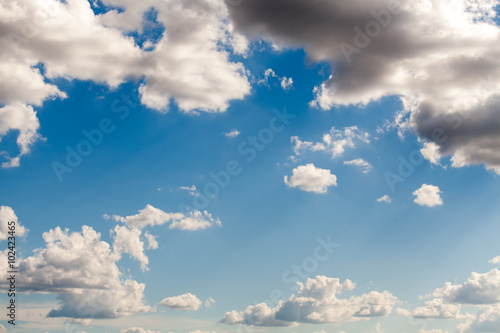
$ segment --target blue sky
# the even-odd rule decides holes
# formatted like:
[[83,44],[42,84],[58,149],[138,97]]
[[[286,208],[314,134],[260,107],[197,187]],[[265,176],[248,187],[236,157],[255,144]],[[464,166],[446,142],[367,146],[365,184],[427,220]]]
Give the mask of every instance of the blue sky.
[[[325,0],[313,5],[299,0],[287,4],[277,0],[271,9],[262,1],[248,2],[196,1],[135,4],[126,0],[89,3],[81,0],[43,4],[36,1],[20,0],[2,3],[6,14],[0,18],[8,30],[28,40],[18,45],[5,38],[0,70],[11,83],[0,80],[0,143],[4,165],[0,170],[0,242],[7,249],[7,221],[17,220],[17,315],[15,327],[2,317],[0,332],[164,333],[169,332],[500,332],[499,224],[498,92],[500,67],[495,57],[499,32],[493,13],[497,1],[466,2],[451,12],[451,1],[400,2],[405,21],[396,16],[351,63],[333,46],[350,39],[371,13],[386,10],[386,2],[343,4],[347,21],[337,26],[341,16]],[[38,10],[59,23],[35,22],[36,33],[27,37],[23,29]],[[68,151],[80,151],[80,159],[69,166]],[[421,27],[417,36],[407,29],[421,19]],[[447,136],[445,140],[432,139],[437,128]],[[222,186],[213,180],[212,174],[225,174]],[[261,14],[282,8],[275,16]],[[421,48],[421,41],[437,46]],[[95,144],[84,133],[94,133]],[[1,303],[10,302],[5,292]],[[293,275],[302,287],[289,280]]]

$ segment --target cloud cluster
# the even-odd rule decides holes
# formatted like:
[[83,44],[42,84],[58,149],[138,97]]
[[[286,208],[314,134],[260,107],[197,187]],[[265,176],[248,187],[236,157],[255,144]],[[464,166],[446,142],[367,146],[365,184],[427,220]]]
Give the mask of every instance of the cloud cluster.
[[347,279],[342,284],[339,279],[322,276],[317,276],[313,279],[307,279],[305,284],[298,282],[299,290],[286,301],[279,304],[273,310],[264,303],[249,307],[243,311],[239,312],[235,311],[227,312],[221,322],[228,324],[241,324],[259,326],[289,326],[301,323],[336,323],[366,319],[371,317],[386,316],[390,314],[398,299],[387,291],[381,292],[374,291],[360,296],[352,296],[348,298],[337,298],[344,291],[352,291],[355,287],[355,283]]
[[83,226],[81,232],[69,232],[69,230],[62,230],[58,227],[43,234],[43,238],[46,244],[45,248],[37,250],[35,254],[20,261],[18,288],[25,291],[40,292],[54,292],[59,294],[60,307],[49,312],[48,317],[95,318],[112,318],[121,317],[136,313],[149,311],[150,307],[144,304],[144,291],[145,285],[134,280],[124,279],[116,263],[120,258],[120,251],[116,249],[112,250],[111,245],[100,239],[101,235],[88,226]]
[[284,176],[284,181],[287,186],[292,187],[297,187],[304,191],[311,192],[322,193],[326,193],[329,186],[337,186],[337,178],[330,170],[318,168],[311,163],[310,164],[299,166],[293,169],[291,178]]
[[256,0],[243,2],[238,6],[231,7],[230,14],[236,28],[253,40],[263,39],[282,48],[303,48],[312,61],[331,63],[332,75],[314,89],[315,98],[310,105],[324,109],[345,105],[363,105],[386,96],[400,96],[404,108],[395,119],[394,125],[402,129],[410,129],[425,142],[434,143],[432,160],[436,161],[445,156],[452,156],[452,166],[459,167],[472,164],[481,164],[500,173],[500,93],[500,30],[493,20],[499,0],[402,0],[398,1],[366,0],[344,1]]
[[355,148],[355,142],[360,141],[365,143],[369,143],[369,133],[360,131],[357,126],[350,126],[343,129],[337,129],[333,126],[328,133],[323,134],[321,142],[302,141],[299,137],[295,136],[291,137],[293,148],[295,155],[301,155],[301,153],[308,150],[311,151],[324,151],[330,154],[332,158],[335,158],[341,156],[347,148]]
[[[139,88],[142,105],[163,112],[167,111],[171,103],[175,102],[182,111],[189,112],[195,111],[218,112],[226,109],[230,100],[243,98],[251,89],[242,64],[229,61],[229,52],[242,54],[246,52],[247,44],[244,37],[236,33],[227,18],[228,13],[223,1],[156,1],[104,0],[103,4],[112,8],[99,15],[95,14],[88,0],[70,0],[62,2],[57,0],[13,0],[0,4],[2,29],[0,29],[0,138],[14,130],[19,131],[17,142],[20,152],[15,156],[5,155],[4,167],[19,165],[19,158],[29,152],[31,145],[40,138],[38,131],[40,125],[32,106],[41,106],[46,99],[63,98],[67,95],[50,81],[57,78],[89,80],[115,87],[128,79],[143,80]],[[130,35],[135,32],[141,36],[147,24],[155,24],[164,29],[156,41],[152,35],[142,47]],[[155,11],[155,22],[149,22],[146,13]]]
[[142,328],[136,327],[131,327],[129,328],[120,330],[120,333],[161,333],[161,331],[157,331],[147,330]]
[[277,79],[280,83],[281,88],[286,91],[292,88],[293,86],[293,78],[284,77],[286,76],[281,77],[276,74],[273,69],[269,68],[265,70],[264,74],[264,78],[261,79],[257,81],[258,84],[263,85],[269,86],[269,82],[271,78]]

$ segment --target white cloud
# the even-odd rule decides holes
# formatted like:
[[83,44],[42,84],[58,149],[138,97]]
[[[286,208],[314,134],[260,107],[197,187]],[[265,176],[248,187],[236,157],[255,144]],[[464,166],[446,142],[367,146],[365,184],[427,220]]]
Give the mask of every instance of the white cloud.
[[[46,99],[59,97],[64,98],[65,94],[47,80],[58,78],[89,80],[115,87],[129,79],[146,79],[139,89],[142,104],[159,111],[166,112],[173,101],[181,110],[187,112],[199,111],[220,112],[226,109],[230,100],[243,98],[251,89],[242,64],[229,61],[230,50],[241,54],[246,52],[246,39],[234,31],[233,25],[227,18],[227,9],[223,1],[192,1],[188,3],[170,0],[159,3],[154,1],[104,0],[104,4],[121,10],[112,10],[96,16],[87,0],[72,0],[63,2],[56,0],[14,0],[2,5],[0,19],[5,28],[0,31],[0,106],[0,138],[13,129],[21,131],[18,143],[21,152],[15,157],[6,156],[4,166],[15,166],[19,163],[17,157],[26,154],[31,146],[40,137],[37,133],[39,124],[31,105],[41,106]],[[152,7],[157,11],[157,21],[167,29],[156,44],[149,43],[150,50],[141,49],[130,36],[130,32],[141,32],[144,25],[151,24],[143,14]],[[41,63],[44,67],[43,73],[33,67]],[[29,122],[18,122],[29,118]]]
[[58,227],[42,234],[46,244],[45,248],[38,249],[33,256],[22,259],[19,263],[19,280],[16,284],[20,290],[35,292],[53,292],[59,294],[60,307],[49,312],[48,317],[89,318],[112,318],[121,317],[136,313],[149,311],[150,307],[144,304],[144,291],[145,285],[129,279],[124,279],[117,265],[120,255],[111,249],[110,244],[101,240],[100,235],[90,227],[84,225],[81,232],[69,232]]
[[120,330],[120,333],[161,333],[161,331],[157,331],[149,330],[143,328],[135,327],[131,327],[129,328]]
[[413,201],[419,205],[431,207],[436,206],[444,204],[443,203],[440,193],[442,193],[439,187],[433,185],[423,184],[420,188],[413,192],[413,195],[417,197]]
[[498,257],[492,258],[493,259],[489,260],[489,263],[495,264],[499,264],[500,262],[500,256],[496,256]]
[[397,298],[387,291],[380,293],[375,291],[359,296],[352,296],[348,298],[337,298],[342,291],[349,291],[355,289],[355,284],[348,279],[341,283],[339,279],[322,276],[317,276],[313,279],[307,279],[305,284],[299,282],[299,291],[285,302],[281,302],[276,308],[271,309],[264,303],[254,306],[250,306],[242,312],[233,311],[227,312],[221,322],[228,324],[242,324],[258,326],[283,326],[301,323],[336,323],[359,320],[370,317],[385,316],[391,313],[393,307],[397,302]]
[[315,167],[313,164],[308,164],[306,165],[299,166],[293,170],[290,179],[286,176],[284,177],[284,181],[287,186],[292,187],[299,187],[302,191],[321,193],[326,193],[329,186],[337,186],[337,177],[328,170]]
[[378,202],[382,202],[391,203],[392,201],[392,199],[387,195],[383,195],[383,196],[377,199],[376,201]]
[[329,132],[322,136],[322,142],[316,142],[302,141],[296,136],[291,137],[291,141],[293,145],[294,154],[299,155],[305,150],[316,151],[324,151],[330,154],[333,159],[340,156],[345,152],[346,148],[355,148],[355,142],[360,141],[365,143],[369,143],[369,134],[365,132],[360,131],[357,126],[349,126],[351,127],[346,127],[342,130],[338,130],[332,127]]
[[25,227],[21,225],[14,211],[11,207],[7,206],[0,206],[0,241],[8,239],[11,235],[8,233],[12,230],[8,227],[14,227],[11,225],[9,225],[9,222],[15,222],[15,230],[14,237],[24,237],[28,231]]
[[489,272],[483,274],[472,272],[467,281],[462,284],[454,285],[448,282],[441,288],[436,289],[430,296],[444,299],[448,302],[453,303],[478,305],[485,304],[491,304],[500,303],[500,272],[498,269],[494,269]]
[[372,333],[383,333],[383,331],[381,327],[381,324],[379,323],[377,323],[374,330],[372,330]]
[[158,305],[162,305],[166,307],[178,310],[189,311],[196,311],[201,307],[202,301],[196,297],[196,295],[189,293],[163,299]]
[[421,318],[425,319],[429,318],[440,319],[449,319],[464,318],[460,313],[461,309],[461,305],[447,303],[442,298],[438,298],[425,302],[425,306],[421,307],[417,307],[410,315],[415,318]]
[[225,136],[230,138],[234,138],[240,135],[240,131],[236,129],[232,129],[230,132],[226,133],[224,133]]
[[[144,252],[144,242],[140,238],[142,231],[138,229],[130,229],[125,226],[121,226],[117,225],[112,232],[112,235],[114,239],[113,244],[113,248],[115,252],[119,255],[123,253],[128,253],[132,257],[136,259],[140,264],[143,271],[149,270],[147,266],[149,262],[148,258]],[[154,236],[148,235],[153,238],[153,240],[155,243]],[[156,242],[156,248],[158,245]],[[151,245],[151,239],[150,242]]]
[[199,194],[195,185],[190,186],[192,187],[186,186],[181,186],[180,185],[179,190],[187,191],[190,195],[195,196],[199,195]]
[[195,330],[193,331],[188,332],[191,333],[217,333],[214,331],[209,331],[199,330]]
[[369,173],[373,168],[373,166],[371,164],[360,158],[349,161],[344,161],[344,165],[350,165],[357,166],[361,169],[363,173]]
[[425,142],[423,147],[420,151],[424,158],[431,162],[432,164],[439,165],[440,159],[441,159],[441,155],[439,151],[440,147],[435,143],[433,142]]
[[176,229],[193,231],[198,230],[202,230],[214,226],[221,226],[220,220],[214,218],[206,211],[202,211],[194,210],[186,214],[182,213],[168,213],[163,211],[148,204],[144,209],[140,210],[138,214],[125,217],[114,215],[113,216],[105,215],[104,218],[113,220],[124,223],[130,228],[142,229],[148,226],[161,225],[170,222],[169,229]]
[[280,80],[281,88],[282,86],[283,90],[288,90],[292,88],[293,86],[293,80],[292,78],[282,77]]
[[209,298],[205,300],[204,305],[205,308],[209,308],[215,304],[216,302],[213,298],[209,297]]
[[276,307],[277,308],[271,309],[266,303],[260,303],[260,304],[249,306],[243,311],[238,311],[234,310],[230,312],[226,312],[224,316],[219,322],[230,325],[235,325],[264,326],[264,327],[281,326],[286,327],[295,326],[298,324],[285,321],[277,320],[275,316],[278,309],[281,304]]

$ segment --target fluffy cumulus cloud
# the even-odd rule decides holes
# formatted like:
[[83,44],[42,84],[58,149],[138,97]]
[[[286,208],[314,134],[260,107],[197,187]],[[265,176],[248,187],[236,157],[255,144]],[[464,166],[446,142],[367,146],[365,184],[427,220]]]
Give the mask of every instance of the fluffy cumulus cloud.
[[360,141],[365,143],[369,143],[369,134],[365,132],[360,131],[357,126],[350,126],[343,129],[337,129],[333,126],[328,133],[323,134],[321,142],[302,141],[299,137],[295,136],[291,138],[293,149],[295,155],[301,155],[302,152],[307,151],[324,151],[330,154],[332,158],[335,158],[341,156],[347,148],[355,148],[356,141]]
[[242,312],[235,311],[227,312],[221,322],[228,324],[242,324],[258,326],[287,326],[302,323],[336,323],[366,319],[372,317],[389,315],[397,302],[397,298],[387,291],[381,292],[374,291],[360,296],[352,296],[348,298],[337,298],[344,291],[352,291],[356,286],[351,280],[345,280],[342,284],[339,279],[322,276],[317,276],[313,279],[308,279],[305,284],[298,282],[299,290],[286,301],[279,304],[273,310],[263,303],[255,306],[250,306]]
[[[175,102],[182,111],[189,112],[195,111],[218,112],[226,110],[229,100],[243,98],[251,89],[242,64],[228,60],[230,52],[245,54],[247,45],[246,39],[234,31],[233,24],[229,21],[227,8],[222,1],[181,1],[171,0],[159,2],[155,1],[103,0],[103,5],[115,8],[96,16],[88,0],[71,0],[62,2],[57,0],[11,0],[0,4],[0,21],[3,27],[0,32],[0,138],[12,131],[19,131],[17,142],[20,151],[14,156],[4,155],[3,167],[18,166],[20,156],[28,153],[33,143],[40,138],[38,131],[40,125],[33,107],[42,105],[45,100],[53,98],[63,98],[67,96],[51,80],[58,78],[89,80],[115,87],[129,79],[144,79],[139,91],[142,103],[148,107],[162,112],[167,111],[171,103]],[[130,35],[134,32],[141,34],[144,26],[154,23],[165,29],[157,41],[149,41],[142,48]],[[155,9],[157,22],[148,22],[145,13]]]
[[383,196],[377,199],[376,201],[378,202],[382,202],[391,203],[392,201],[392,200],[389,195],[383,195]]
[[187,311],[197,311],[200,307],[202,305],[202,301],[196,297],[196,295],[190,293],[186,293],[178,296],[170,297],[164,299],[158,304],[173,309]]
[[440,298],[436,298],[426,302],[423,307],[418,307],[408,314],[415,318],[424,319],[432,318],[437,319],[447,319],[464,318],[460,313],[461,309],[461,305],[451,304],[447,302]]
[[272,79],[278,80],[282,89],[286,91],[287,90],[291,89],[293,86],[293,78],[284,77],[286,76],[281,77],[276,74],[273,69],[269,68],[265,70],[263,78],[258,80],[257,83],[261,85],[264,85],[269,86],[271,78]]
[[110,216],[105,214],[104,218],[113,220],[123,223],[130,228],[142,229],[148,226],[161,225],[166,223],[170,223],[169,228],[192,231],[205,229],[214,226],[221,226],[220,220],[214,217],[206,211],[202,211],[194,210],[186,214],[184,213],[168,213],[163,211],[148,204],[144,209],[140,210],[138,214],[124,217],[116,215]]
[[0,241],[8,239],[11,235],[9,233],[10,230],[8,226],[12,227],[12,223],[9,226],[9,222],[16,222],[15,223],[15,237],[21,237],[25,236],[28,230],[23,226],[19,223],[18,218],[12,208],[8,206],[0,206]]
[[477,315],[472,319],[469,320],[465,323],[460,324],[457,328],[457,332],[462,333],[489,332],[488,333],[500,333],[500,305],[495,306],[489,306],[481,308]]
[[120,330],[120,333],[161,333],[161,331],[157,331],[149,330],[137,327],[131,327],[129,328],[128,328]]
[[373,166],[368,162],[360,158],[349,161],[344,161],[344,165],[348,165],[355,166],[359,167],[363,173],[369,173],[373,168]]
[[285,184],[290,187],[297,187],[304,191],[311,192],[322,193],[326,193],[329,186],[337,186],[337,178],[330,170],[318,168],[312,164],[306,164],[293,169],[291,177],[285,176],[284,179]]
[[330,62],[333,74],[314,89],[315,97],[311,105],[324,109],[345,105],[363,105],[389,95],[400,96],[404,110],[395,118],[394,125],[402,129],[410,129],[424,141],[436,146],[426,145],[426,157],[435,162],[445,156],[452,156],[452,166],[459,167],[471,164],[481,164],[500,173],[500,93],[500,29],[493,21],[498,0],[404,0],[397,1],[369,0],[342,1],[257,0],[243,2],[238,6],[231,7],[230,14],[236,28],[252,39],[264,39],[282,48],[303,48],[312,61]]
[[20,260],[19,265],[19,279],[16,284],[20,290],[34,292],[54,292],[59,294],[60,307],[49,312],[48,317],[91,318],[112,318],[121,317],[136,313],[149,311],[150,307],[144,304],[144,293],[145,285],[134,280],[125,279],[118,267],[116,262],[120,260],[120,254],[111,248],[110,244],[100,239],[101,235],[90,227],[84,225],[81,232],[69,232],[58,227],[43,234],[43,238],[46,244],[44,248],[38,249],[33,256]]
[[442,205],[443,203],[440,193],[442,193],[438,186],[423,184],[420,188],[413,192],[413,194],[415,197],[414,202],[422,206],[434,207],[435,206]]
[[232,129],[232,130],[226,133],[222,133],[227,137],[230,138],[234,138],[240,135],[240,131],[236,129]]

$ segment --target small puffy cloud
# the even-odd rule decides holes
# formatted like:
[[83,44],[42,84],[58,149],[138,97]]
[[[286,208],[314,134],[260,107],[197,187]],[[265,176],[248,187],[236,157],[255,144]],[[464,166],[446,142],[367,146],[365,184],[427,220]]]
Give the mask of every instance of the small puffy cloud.
[[230,132],[224,133],[223,133],[226,137],[233,138],[234,138],[240,135],[240,131],[236,129],[232,129]]
[[187,191],[190,195],[195,196],[199,195],[198,194],[197,189],[195,185],[191,185],[193,186],[180,186],[178,189],[183,191]]
[[467,281],[462,284],[454,285],[448,282],[441,288],[436,289],[430,296],[440,298],[442,298],[448,302],[453,303],[477,305],[491,304],[500,303],[500,272],[498,269],[494,269],[489,272],[483,274],[474,272],[473,271]]
[[413,194],[416,198],[413,201],[419,205],[431,207],[444,204],[443,203],[440,193],[442,193],[439,187],[433,185],[423,184],[420,188],[413,192]]
[[383,333],[383,331],[380,323],[377,323],[374,330],[373,329],[371,333]]
[[189,311],[196,311],[201,307],[202,301],[196,297],[196,295],[189,293],[163,299],[158,305],[162,305],[169,308],[178,310]]
[[360,158],[349,161],[344,161],[344,165],[350,165],[359,167],[363,173],[369,173],[373,168],[373,166],[371,164],[364,160]]
[[214,226],[221,226],[221,221],[210,214],[206,211],[193,210],[186,214],[182,213],[168,213],[163,211],[148,204],[144,209],[140,210],[138,214],[125,217],[114,215],[113,216],[105,215],[104,218],[113,220],[123,223],[130,228],[142,229],[148,226],[160,225],[170,222],[169,229],[176,229],[192,231],[205,229]]
[[265,70],[264,74],[264,78],[261,79],[256,82],[258,83],[256,84],[269,86],[269,82],[271,78],[273,78],[279,81],[282,88],[284,91],[291,89],[293,85],[293,80],[290,76],[290,78],[285,77],[285,76],[281,77],[276,74],[273,69],[269,68]]
[[360,141],[365,143],[369,143],[369,133],[360,131],[356,125],[337,130],[334,126],[330,129],[329,133],[323,134],[322,141],[318,142],[302,141],[299,137],[295,136],[291,137],[294,153],[299,156],[305,150],[313,151],[324,151],[330,154],[332,159],[341,156],[347,148],[355,148],[355,142]]
[[157,331],[149,330],[143,328],[135,327],[132,327],[128,328],[120,330],[120,333],[161,333],[161,331]]
[[423,157],[428,160],[431,164],[439,165],[440,159],[441,159],[441,155],[439,151],[440,148],[436,143],[432,142],[425,142],[423,147],[420,151]]
[[21,237],[25,236],[28,230],[23,226],[19,222],[17,217],[14,211],[11,207],[7,206],[0,206],[0,241],[5,240],[10,237],[9,232],[10,231],[8,222],[15,222],[15,237]]
[[495,264],[499,264],[500,262],[500,256],[496,256],[498,257],[492,258],[493,259],[489,260],[489,263]]
[[336,175],[332,174],[330,170],[318,168],[311,164],[306,165],[298,166],[297,168],[293,169],[291,177],[285,176],[284,179],[285,184],[290,187],[299,187],[302,191],[321,193],[326,193],[329,186],[337,186],[337,179]]
[[209,298],[205,300],[204,305],[205,308],[209,308],[210,307],[217,302],[212,298],[210,296]]
[[313,279],[307,279],[305,284],[299,282],[299,291],[285,302],[281,302],[273,310],[264,303],[250,307],[240,312],[235,311],[227,312],[221,322],[228,324],[241,324],[259,326],[288,326],[301,323],[336,323],[360,320],[372,317],[385,316],[391,313],[393,307],[397,302],[397,298],[387,291],[380,293],[375,291],[359,296],[352,296],[348,298],[337,298],[344,291],[349,291],[355,289],[355,284],[349,280],[345,280],[342,284],[339,279],[322,276],[317,276]]
[[382,202],[391,203],[392,201],[392,199],[387,195],[383,195],[383,196],[377,199],[376,201],[378,202]]

